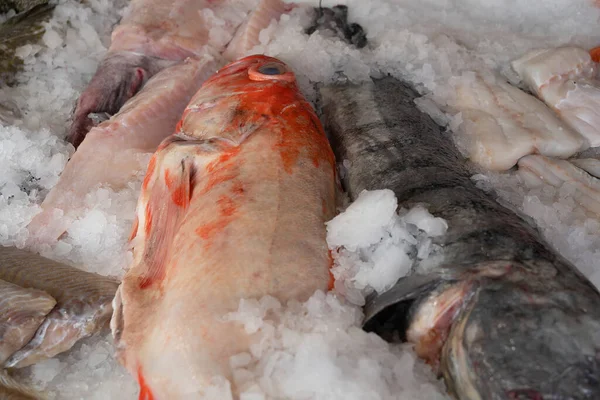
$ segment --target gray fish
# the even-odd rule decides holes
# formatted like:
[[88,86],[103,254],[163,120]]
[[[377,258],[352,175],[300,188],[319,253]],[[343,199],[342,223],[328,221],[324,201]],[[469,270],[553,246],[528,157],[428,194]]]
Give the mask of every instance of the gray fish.
[[21,59],[15,56],[16,49],[24,45],[34,43],[40,40],[44,32],[43,23],[49,19],[55,6],[52,4],[40,4],[7,20],[0,25],[0,87],[3,84],[11,85],[15,83],[15,74],[21,69],[23,62]]
[[18,13],[24,12],[29,10],[40,4],[44,4],[48,3],[48,0],[0,0],[0,13],[5,13],[11,10],[11,9]]
[[314,8],[314,14],[312,23],[305,31],[306,34],[310,35],[316,31],[323,31],[332,33],[348,43],[360,49],[367,45],[367,40],[366,33],[360,24],[348,22],[348,7],[344,5],[338,5],[331,8],[323,7]]
[[0,280],[0,366],[14,353],[30,341],[50,311],[54,308],[56,301],[53,297],[42,291],[35,289],[28,289]]
[[366,299],[364,329],[375,332],[387,340],[406,340],[414,344],[416,352],[444,377],[449,391],[458,399],[600,399],[600,295],[590,282],[571,265],[548,248],[537,232],[516,214],[501,206],[492,195],[479,190],[470,179],[472,172],[448,135],[442,133],[438,125],[415,107],[414,100],[417,94],[405,84],[390,77],[359,85],[343,84],[324,87],[320,89],[324,118],[338,161],[349,160],[351,164],[342,182],[352,199],[362,191],[388,188],[394,191],[402,208],[425,203],[432,214],[445,219],[449,227],[445,235],[437,239],[439,254],[427,264],[417,264],[414,275],[400,279],[390,291]]
[[21,384],[10,376],[6,371],[0,370],[0,400],[42,400],[46,397],[28,387]]
[[69,349],[80,339],[91,335],[106,326],[112,314],[112,301],[118,286],[118,280],[79,270],[26,251],[8,247],[0,247],[0,279],[9,282],[22,288],[42,290],[56,300],[56,305],[43,321],[33,337],[25,346],[11,355],[4,363],[4,367],[24,367],[53,356]]

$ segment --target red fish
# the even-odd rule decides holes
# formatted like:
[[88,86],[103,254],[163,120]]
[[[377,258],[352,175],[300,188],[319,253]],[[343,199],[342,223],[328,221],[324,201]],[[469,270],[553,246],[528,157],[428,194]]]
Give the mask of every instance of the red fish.
[[229,357],[248,349],[250,338],[240,324],[222,319],[225,314],[236,310],[241,299],[256,299],[269,294],[283,302],[293,299],[304,301],[318,290],[330,288],[330,261],[324,223],[334,216],[336,191],[334,157],[318,117],[299,91],[292,71],[280,60],[256,54],[227,65],[205,83],[192,99],[185,111],[175,133],[162,143],[150,162],[139,200],[133,235],[134,260],[116,295],[111,325],[119,359],[139,381],[144,399],[201,398],[214,376],[230,378]]

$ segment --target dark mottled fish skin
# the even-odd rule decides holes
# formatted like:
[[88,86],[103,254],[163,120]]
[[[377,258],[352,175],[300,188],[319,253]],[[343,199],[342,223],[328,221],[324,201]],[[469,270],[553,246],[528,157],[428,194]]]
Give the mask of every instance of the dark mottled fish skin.
[[0,370],[0,400],[44,400],[46,397],[30,388],[18,382],[9,375],[6,371]]
[[450,391],[457,399],[600,399],[600,293],[575,268],[551,251],[524,220],[495,201],[492,195],[478,190],[470,179],[472,172],[450,138],[429,117],[418,110],[413,102],[417,93],[400,81],[388,77],[359,85],[344,83],[320,88],[324,120],[339,162],[349,160],[351,164],[342,182],[353,200],[361,191],[387,188],[394,191],[402,208],[425,203],[432,214],[448,220],[448,233],[435,241],[441,248],[439,256],[416,268],[421,274],[403,278],[387,293],[367,299],[364,329],[377,333],[388,340],[407,339],[415,344],[415,350],[443,375]]
[[335,33],[339,38],[360,49],[367,45],[367,41],[366,34],[362,26],[356,23],[348,23],[348,7],[344,5],[339,5],[332,8],[321,7],[313,9],[315,13],[312,24],[304,31],[309,35],[318,30],[323,30]]
[[5,13],[11,10],[13,10],[18,13],[30,10],[31,9],[38,5],[48,3],[48,0],[0,0],[0,13]]
[[42,36],[44,32],[43,22],[47,21],[50,17],[54,8],[54,4],[40,4],[7,20],[0,25],[0,87],[4,85],[11,85],[15,83],[15,76],[22,66],[24,61],[15,56],[16,49],[24,45],[38,42]]
[[16,352],[4,363],[5,367],[20,368],[54,356],[71,348],[78,340],[92,335],[107,325],[112,314],[112,302],[119,283],[114,279],[87,272],[56,262],[26,251],[11,247],[0,247],[0,279],[22,287],[41,290],[52,296],[56,301],[56,306],[46,317],[34,336],[23,348]]

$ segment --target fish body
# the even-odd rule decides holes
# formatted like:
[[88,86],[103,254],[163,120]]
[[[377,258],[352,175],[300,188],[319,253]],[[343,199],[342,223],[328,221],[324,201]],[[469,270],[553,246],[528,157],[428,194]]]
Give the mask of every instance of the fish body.
[[[12,293],[16,292],[15,286],[21,288],[21,301],[10,304],[12,312],[17,313],[26,310],[35,317],[28,323],[25,319],[20,325],[23,345],[2,362],[4,367],[15,368],[24,367],[53,356],[69,349],[80,339],[91,335],[104,327],[110,318],[112,311],[111,303],[118,285],[116,280],[76,269],[25,251],[9,247],[0,247],[0,280],[11,283]],[[35,330],[28,325],[38,323],[43,316],[41,323]],[[50,308],[53,299],[56,304]],[[32,329],[35,334],[31,335]]]
[[127,102],[116,115],[92,129],[85,140],[66,165],[58,181],[41,204],[42,212],[34,217],[28,227],[31,237],[31,243],[55,241],[66,231],[74,220],[82,215],[85,210],[85,196],[100,186],[117,191],[123,189],[139,174],[143,174],[149,158],[163,139],[173,133],[178,120],[192,96],[217,67],[211,55],[199,59],[189,59],[184,62],[168,68],[155,75],[145,86],[143,90]]
[[510,169],[525,155],[537,153],[551,157],[567,158],[579,151],[589,147],[587,140],[563,122],[541,101],[497,77],[493,79],[489,77],[475,76],[461,79],[455,85],[456,97],[451,103],[451,107],[460,113],[462,120],[462,134],[459,139],[471,160],[487,169],[501,171]]
[[388,340],[406,340],[414,344],[416,352],[444,377],[449,390],[457,399],[600,399],[600,294],[574,267],[552,252],[540,239],[538,233],[517,215],[497,203],[492,195],[479,190],[469,178],[473,173],[449,137],[431,119],[416,108],[414,100],[417,95],[410,87],[391,77],[359,85],[341,84],[323,87],[320,91],[325,125],[332,137],[332,146],[339,161],[350,161],[343,183],[352,199],[362,191],[389,188],[396,194],[400,207],[409,208],[417,204],[426,204],[430,213],[447,221],[447,233],[433,240],[440,247],[435,255],[417,263],[413,274],[400,280],[387,292],[367,298],[364,329],[377,333]]
[[315,112],[297,89],[293,72],[279,60],[264,56],[250,56],[228,65],[207,81],[190,102],[174,135],[164,141],[150,162],[139,200],[133,238],[134,260],[116,295],[111,325],[119,359],[139,381],[143,393],[155,399],[200,398],[215,375],[231,379],[229,357],[248,349],[250,338],[241,325],[223,319],[224,315],[237,309],[241,299],[257,299],[269,294],[283,302],[291,299],[306,300],[317,290],[328,290],[331,262],[326,242],[325,222],[334,216],[335,208],[335,169],[334,157]]
[[45,292],[35,289],[28,289],[0,280],[0,366],[14,353],[30,341],[46,317],[55,306],[56,300],[51,296]]
[[[89,84],[78,100],[69,132],[67,138],[78,148],[93,124],[88,115],[92,113],[106,112],[112,115],[118,112],[125,102],[139,91],[150,77],[166,67],[179,63],[189,57],[202,57],[207,55],[218,57],[225,49],[234,36],[237,29],[250,14],[253,28],[257,33],[241,47],[247,48],[254,40],[258,41],[258,33],[262,23],[268,24],[271,20],[260,17],[262,13],[277,16],[268,5],[263,7],[264,3],[280,4],[280,1],[254,0],[230,0],[224,1],[202,0],[180,0],[176,1],[154,0],[133,0],[128,11],[111,35],[111,44],[106,55]],[[243,41],[246,35],[241,34],[236,42]],[[237,55],[236,51],[230,50],[231,56]],[[208,73],[213,73],[215,69],[208,69]]]
[[0,400],[42,400],[46,398],[45,396],[20,383],[9,375],[6,371],[0,370]]
[[541,49],[532,51],[512,62],[512,67],[524,81],[525,85],[550,107],[555,110],[557,114],[567,125],[587,139],[591,147],[596,147],[600,145],[600,82],[596,78],[598,70],[598,64],[593,61],[589,53],[583,49],[576,47],[561,47],[559,48]]

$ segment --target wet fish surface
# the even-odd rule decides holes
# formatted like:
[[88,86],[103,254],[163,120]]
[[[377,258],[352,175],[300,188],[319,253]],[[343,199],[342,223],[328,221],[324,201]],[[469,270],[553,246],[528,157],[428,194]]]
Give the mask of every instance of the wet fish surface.
[[[111,35],[111,45],[90,83],[78,99],[68,136],[68,140],[76,147],[80,145],[87,133],[93,126],[93,121],[88,114],[105,112],[112,115],[118,112],[125,102],[139,92],[149,78],[165,68],[176,64],[189,57],[218,56],[226,50],[227,45],[234,37],[238,28],[248,16],[251,21],[249,32],[240,34],[234,41],[239,48],[243,49],[258,40],[258,31],[262,23],[270,23],[269,17],[263,18],[261,14],[277,17],[283,9],[278,11],[279,0],[231,0],[223,1],[201,0],[185,0],[174,2],[163,0],[133,0],[127,13]],[[240,56],[232,49],[230,56]],[[211,33],[212,28],[218,30],[219,34]]]
[[[0,280],[13,285],[22,288],[22,295],[29,296],[28,300],[12,304],[14,312],[37,308],[38,315],[46,312],[50,299],[54,299],[56,304],[52,307],[27,343],[8,357],[3,363],[5,368],[21,368],[68,350],[80,339],[89,336],[106,326],[112,313],[111,303],[119,283],[114,279],[83,271],[45,258],[33,253],[10,247],[0,247]],[[43,299],[41,292],[45,292],[49,296]]]
[[[201,398],[210,385],[213,376],[232,378],[229,362],[231,355],[248,350],[250,338],[241,325],[223,319],[224,314],[237,310],[240,299],[257,299],[269,294],[283,302],[291,299],[306,300],[317,290],[328,290],[331,280],[329,269],[332,263],[326,243],[325,222],[335,214],[335,166],[333,154],[316,113],[299,92],[293,72],[280,60],[259,55],[244,58],[225,67],[207,81],[190,102],[174,135],[164,141],[150,162],[139,200],[133,235],[134,260],[116,295],[111,326],[120,360],[139,381],[143,398],[166,399]],[[232,383],[232,394],[239,393]]]
[[359,85],[341,83],[320,88],[324,118],[338,161],[348,160],[350,164],[342,182],[352,199],[362,191],[389,188],[395,192],[400,206],[405,208],[424,203],[434,216],[444,218],[450,227],[445,235],[433,241],[441,247],[436,255],[417,264],[413,274],[400,280],[387,292],[367,299],[364,328],[392,341],[406,340],[414,344],[416,352],[444,377],[449,391],[458,399],[600,399],[600,294],[583,275],[544,244],[538,233],[516,214],[500,205],[491,194],[478,190],[470,179],[473,174],[449,136],[443,134],[436,123],[416,108],[414,100],[418,95],[408,86],[390,76]]
[[0,400],[42,400],[46,398],[43,395],[26,386],[21,384],[9,375],[6,371],[0,370]]

